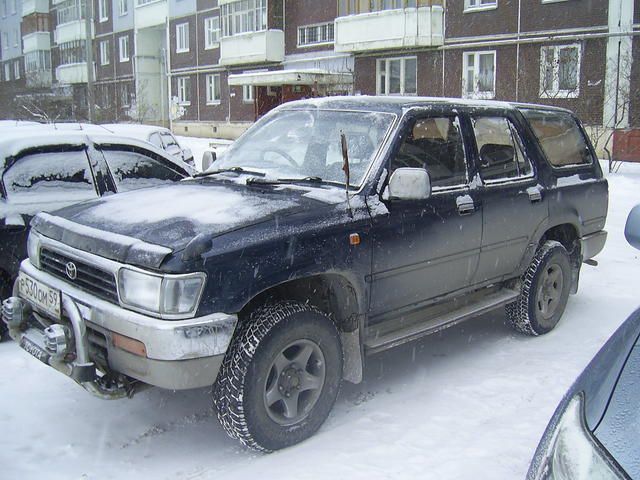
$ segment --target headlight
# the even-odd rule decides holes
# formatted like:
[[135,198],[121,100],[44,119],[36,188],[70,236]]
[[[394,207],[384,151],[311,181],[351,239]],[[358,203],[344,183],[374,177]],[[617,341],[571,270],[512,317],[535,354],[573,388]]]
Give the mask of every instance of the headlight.
[[183,318],[194,315],[204,286],[206,276],[203,272],[183,275],[158,275],[128,268],[121,268],[118,275],[118,290],[122,304],[136,310],[147,312],[163,318]]
[[27,245],[27,249],[28,257],[30,261],[33,266],[39,269],[40,267],[40,247],[41,239],[40,235],[33,230],[32,229],[28,236]]
[[585,425],[583,407],[583,398],[581,394],[575,396],[569,403],[558,422],[546,455],[535,478],[542,480],[586,480],[590,479],[619,480],[624,478],[591,436]]

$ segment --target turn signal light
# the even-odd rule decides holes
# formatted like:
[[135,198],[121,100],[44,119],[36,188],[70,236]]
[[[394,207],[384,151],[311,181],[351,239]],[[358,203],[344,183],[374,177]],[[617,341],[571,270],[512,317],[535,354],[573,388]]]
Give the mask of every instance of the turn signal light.
[[350,245],[355,246],[360,244],[360,237],[358,233],[353,233],[349,235],[349,241]]
[[141,342],[137,340],[116,333],[112,333],[112,341],[114,346],[121,349],[138,356],[145,357],[147,354],[145,345]]

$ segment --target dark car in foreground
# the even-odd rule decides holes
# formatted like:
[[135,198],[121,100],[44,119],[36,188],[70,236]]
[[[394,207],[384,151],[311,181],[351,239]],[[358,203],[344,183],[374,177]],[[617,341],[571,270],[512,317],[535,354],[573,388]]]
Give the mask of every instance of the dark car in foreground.
[[[528,480],[630,479],[640,479],[640,452],[638,446],[640,438],[640,308],[624,322],[605,344],[581,374],[566,394],[551,419],[536,451],[527,476]],[[640,250],[640,205],[634,208],[628,217],[625,234],[630,244]]]
[[578,119],[566,109],[494,102],[415,98],[337,97],[287,103],[260,119],[203,174],[171,186],[120,195],[36,216],[29,239],[29,259],[23,262],[13,296],[3,302],[3,318],[13,338],[30,354],[69,376],[92,393],[107,399],[131,395],[142,383],[175,390],[211,386],[219,420],[229,434],[252,448],[268,452],[300,442],[317,431],[333,407],[341,381],[361,382],[365,357],[503,307],[513,328],[530,336],[548,333],[560,320],[570,293],[576,293],[582,264],[598,254],[605,244],[608,188],[593,150]]
[[0,294],[4,299],[10,295],[12,286],[17,276],[20,262],[27,257],[27,239],[30,219],[39,212],[55,210],[76,203],[123,191],[171,183],[189,177],[190,173],[161,151],[144,142],[105,133],[98,134],[81,131],[52,131],[47,127],[29,127],[7,130],[0,141]]

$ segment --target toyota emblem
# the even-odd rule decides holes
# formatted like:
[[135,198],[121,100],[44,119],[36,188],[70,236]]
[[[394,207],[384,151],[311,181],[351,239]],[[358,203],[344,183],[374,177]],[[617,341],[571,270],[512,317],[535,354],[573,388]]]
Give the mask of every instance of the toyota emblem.
[[77,276],[77,269],[76,265],[72,262],[68,262],[66,265],[66,273],[68,277],[72,280],[75,280]]

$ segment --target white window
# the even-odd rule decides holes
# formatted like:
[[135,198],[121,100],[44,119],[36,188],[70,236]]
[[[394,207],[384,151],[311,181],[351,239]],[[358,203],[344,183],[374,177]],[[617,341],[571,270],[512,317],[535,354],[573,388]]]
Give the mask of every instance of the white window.
[[119,37],[119,62],[125,62],[129,61],[129,39],[128,35]]
[[220,25],[220,17],[210,17],[205,19],[204,23],[205,45],[205,49],[211,49],[219,47]]
[[10,69],[10,65],[9,63],[5,63],[4,66],[4,75],[5,81],[9,81],[11,80]]
[[110,41],[106,40],[100,42],[100,63],[102,66],[107,65],[109,65],[110,60],[109,59],[109,42]]
[[190,105],[190,77],[177,77],[177,92],[178,100],[181,105]]
[[189,52],[189,23],[176,24],[176,53]]
[[206,76],[206,102],[208,105],[220,103],[220,74],[211,74]]
[[20,31],[19,29],[15,29],[14,32],[14,47],[18,47],[20,43]]
[[298,46],[303,46],[321,44],[332,43],[334,40],[334,24],[332,22],[318,25],[303,26],[298,28]]
[[243,85],[243,102],[248,103],[253,103],[254,99],[254,87],[251,85]]
[[495,97],[496,61],[496,55],[495,51],[481,51],[477,52],[465,52],[463,55],[462,90],[464,98],[490,99]]
[[20,61],[15,61],[14,66],[14,78],[17,79],[15,80],[20,79]]
[[405,57],[399,58],[381,59],[377,60],[377,75],[376,90],[378,95],[415,95],[417,92],[417,61],[416,57]]
[[128,12],[128,0],[118,0],[118,5],[119,15],[122,16],[126,15]]
[[576,98],[579,94],[579,86],[581,55],[581,44],[570,44],[572,45],[546,46],[541,48],[540,63],[541,67],[540,76],[540,98]]
[[267,30],[267,0],[239,0],[221,6],[222,28],[222,34],[224,37],[244,33]]
[[108,20],[108,11],[107,0],[98,0],[98,6],[99,20],[100,22],[104,22]]
[[3,49],[8,49],[9,47],[9,36],[8,32],[2,32],[2,41]]
[[484,10],[493,9],[497,8],[497,0],[465,0],[465,4],[464,11],[475,10]]
[[11,12],[12,14],[16,14],[17,12],[17,0],[11,0],[11,6],[12,4]]
[[2,17],[6,17],[7,11],[7,1],[9,0],[0,0],[0,13]]

